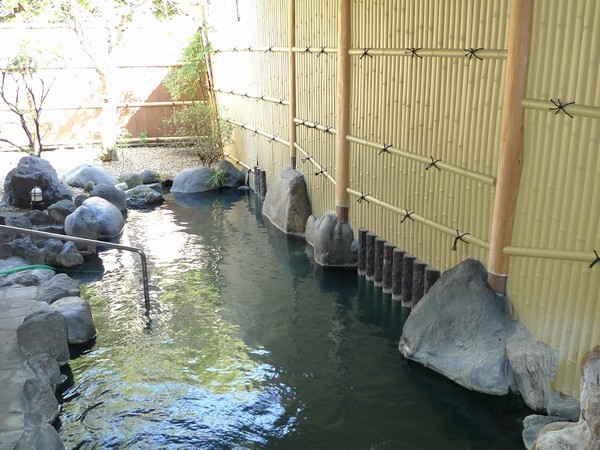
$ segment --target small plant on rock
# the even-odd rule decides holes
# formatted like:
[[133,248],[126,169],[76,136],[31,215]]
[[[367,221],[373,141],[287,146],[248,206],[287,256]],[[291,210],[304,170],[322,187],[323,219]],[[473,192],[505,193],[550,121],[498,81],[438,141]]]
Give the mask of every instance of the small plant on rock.
[[212,169],[212,172],[208,180],[211,184],[213,187],[217,187],[221,188],[224,184],[226,176],[226,174],[225,170],[221,168],[216,168],[218,169]]

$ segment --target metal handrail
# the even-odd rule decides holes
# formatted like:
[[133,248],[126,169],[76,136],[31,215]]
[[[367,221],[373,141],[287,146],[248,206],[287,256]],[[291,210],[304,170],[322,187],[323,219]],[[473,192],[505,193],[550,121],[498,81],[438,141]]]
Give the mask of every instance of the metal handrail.
[[90,239],[53,233],[10,226],[4,225],[0,225],[0,229],[36,236],[58,239],[64,241],[69,241],[77,243],[88,244],[122,250],[133,252],[139,254],[141,259],[145,305],[146,315],[148,315],[150,310],[150,303],[148,281],[148,274],[146,256],[142,249],[109,242]]

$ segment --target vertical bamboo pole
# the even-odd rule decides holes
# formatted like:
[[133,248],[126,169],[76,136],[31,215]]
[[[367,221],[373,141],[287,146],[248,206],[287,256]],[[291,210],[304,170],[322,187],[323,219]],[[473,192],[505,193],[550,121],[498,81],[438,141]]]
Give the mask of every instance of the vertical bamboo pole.
[[294,122],[296,115],[296,56],[293,50],[296,38],[295,34],[296,15],[295,0],[289,0],[289,77],[289,141],[290,145],[289,149],[290,153],[290,164],[293,170],[296,168],[296,162],[297,158],[295,145],[296,141],[296,126]]
[[523,133],[524,109],[520,102],[525,98],[530,47],[533,0],[512,0],[510,15],[510,26],[508,40],[508,53],[506,66],[505,85],[498,165],[497,185],[493,213],[488,266],[488,282],[495,291],[505,293],[508,268],[508,258],[503,252],[503,248],[511,244],[513,222],[520,180],[523,149]]
[[335,196],[336,210],[338,221],[348,222],[349,198],[347,191],[349,184],[349,144],[346,137],[349,133],[350,115],[351,73],[351,62],[349,52],[351,41],[351,0],[338,0],[338,47],[337,56],[338,60],[337,81],[337,104],[336,111],[337,115],[336,126],[337,130],[336,141],[336,181]]

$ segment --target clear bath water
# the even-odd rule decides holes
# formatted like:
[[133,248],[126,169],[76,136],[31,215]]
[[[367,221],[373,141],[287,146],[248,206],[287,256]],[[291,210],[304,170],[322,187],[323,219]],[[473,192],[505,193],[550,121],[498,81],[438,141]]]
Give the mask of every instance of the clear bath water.
[[174,198],[170,195],[165,206],[148,212],[131,211],[121,243],[144,247],[149,260],[152,309],[149,319],[145,318],[139,256],[117,251],[104,251],[75,275],[85,282],[84,295],[90,300],[98,333],[97,341],[70,362],[70,382],[63,392],[60,434],[69,449],[521,449],[522,418],[530,412],[514,395],[501,398],[475,394],[402,357],[397,347],[407,312],[353,270],[327,270],[315,265],[303,240],[287,237],[262,220],[259,203],[251,192],[224,192]]

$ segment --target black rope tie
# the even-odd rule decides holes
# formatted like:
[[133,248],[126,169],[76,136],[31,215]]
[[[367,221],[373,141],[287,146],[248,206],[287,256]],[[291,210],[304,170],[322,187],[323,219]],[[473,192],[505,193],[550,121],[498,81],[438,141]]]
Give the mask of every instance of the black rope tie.
[[253,136],[259,135],[258,134],[259,129],[258,131],[258,129],[254,129],[253,132]]
[[365,48],[363,52],[359,58],[359,60],[361,60],[365,57],[373,58],[373,56],[368,52],[372,49],[370,48]]
[[248,47],[246,50],[249,52],[253,51],[252,50],[252,47]]
[[414,212],[410,212],[408,211],[410,210],[406,209],[404,218],[401,220],[400,224],[402,224],[407,220],[405,219],[410,219],[411,221],[415,221],[414,220],[411,216],[415,213]]
[[321,48],[318,54],[317,53],[317,57],[320,57],[322,53],[323,54],[326,54],[326,50],[325,52],[326,47],[321,47]]
[[305,162],[313,159],[311,155],[308,155],[304,158],[302,158],[302,162],[305,163]]
[[246,125],[245,124],[241,124],[240,127],[241,130],[246,129]]
[[556,106],[554,107],[550,107],[549,110],[554,111],[555,111],[555,115],[559,114],[561,111],[571,118],[573,118],[573,116],[564,108],[567,106],[571,105],[575,103],[574,101],[570,102],[564,103],[559,99],[558,98],[555,102],[552,98],[550,101]]
[[464,56],[469,58],[467,59],[471,60],[474,57],[479,60],[483,61],[483,59],[477,55],[477,52],[481,50],[483,50],[483,48],[470,48],[468,49],[464,49],[465,53],[466,52]]
[[265,51],[268,52],[273,52],[273,46],[271,46]]
[[390,144],[386,145],[385,143],[383,148],[382,148],[378,151],[378,155],[381,155],[382,153],[386,153],[390,154],[389,149],[393,146]]
[[334,134],[331,131],[332,127],[326,127],[325,131],[324,129],[323,131],[328,134]]
[[272,135],[272,136],[268,141],[268,143],[271,143],[277,139],[277,136],[276,135]]
[[315,172],[315,176],[317,176],[323,174],[327,172],[326,168],[323,168],[321,169],[317,172]]
[[589,268],[593,268],[597,263],[600,263],[600,256],[596,250],[594,250],[594,255],[595,253],[596,258],[589,266]]
[[309,46],[307,47],[306,47],[305,51],[304,49],[302,53],[308,53],[310,52],[310,48],[312,47]]
[[238,51],[237,47],[233,47],[233,52],[238,52]]
[[301,126],[305,125],[306,121],[306,119],[301,120],[298,124],[297,122],[296,126]]
[[258,98],[257,97],[257,101],[259,100],[264,101],[265,97],[266,96],[262,95]]
[[438,171],[442,171],[441,170],[437,165],[438,162],[441,162],[441,159],[434,159],[432,155],[431,157],[431,161],[426,167],[426,171],[433,167],[435,167]]
[[277,105],[283,105],[284,99],[279,99],[279,102],[278,100]]
[[364,201],[368,203],[369,203],[368,199],[366,197],[370,194],[365,194],[361,192],[361,194],[359,198],[357,199],[357,203],[361,204],[363,200]]
[[453,245],[451,249],[452,251],[456,251],[457,249],[457,245],[458,241],[460,241],[467,244],[468,245],[469,244],[468,242],[464,240],[464,236],[466,236],[470,234],[471,233],[463,233],[461,234],[457,228],[456,233],[457,233],[454,239],[454,241]]
[[405,54],[410,54],[412,58],[416,57],[420,59],[424,58],[417,53],[420,50],[422,50],[422,48],[418,48],[414,47],[412,48],[408,48],[406,49]]
[[244,98],[249,98],[249,93],[247,92],[242,95]]

